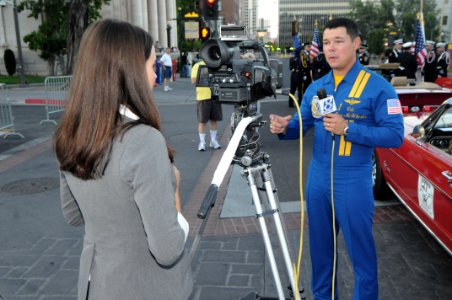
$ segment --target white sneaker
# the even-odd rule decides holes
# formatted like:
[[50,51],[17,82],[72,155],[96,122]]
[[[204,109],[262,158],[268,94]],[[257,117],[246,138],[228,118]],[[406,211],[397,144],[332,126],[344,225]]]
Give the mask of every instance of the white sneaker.
[[173,89],[172,88],[168,86],[167,89],[168,91],[172,91]]
[[169,87],[168,86],[164,86],[164,92],[165,92],[169,91]]
[[205,142],[200,142],[198,146],[198,151],[205,151]]
[[210,147],[213,147],[215,149],[220,149],[221,147],[221,145],[215,140],[211,140],[210,145]]

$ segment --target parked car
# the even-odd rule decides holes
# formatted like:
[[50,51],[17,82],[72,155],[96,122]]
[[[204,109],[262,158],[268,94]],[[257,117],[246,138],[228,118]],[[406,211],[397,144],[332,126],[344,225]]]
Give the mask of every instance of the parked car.
[[423,111],[404,112],[405,134],[403,145],[396,149],[389,149],[377,148],[374,163],[374,191],[376,198],[382,196],[387,186],[427,230],[446,250],[452,257],[452,91],[450,97],[434,110],[435,105],[423,105]]

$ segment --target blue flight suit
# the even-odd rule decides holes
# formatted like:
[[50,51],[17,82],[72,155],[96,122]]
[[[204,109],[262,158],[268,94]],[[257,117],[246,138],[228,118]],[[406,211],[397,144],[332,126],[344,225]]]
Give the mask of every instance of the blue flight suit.
[[[372,231],[374,204],[372,181],[372,157],[375,147],[396,148],[402,145],[404,133],[403,117],[395,90],[384,78],[365,68],[357,61],[335,89],[332,71],[310,85],[303,98],[301,110],[302,115],[303,135],[314,126],[314,138],[312,155],[305,194],[306,196],[309,224],[310,249],[312,264],[312,289],[316,300],[323,299],[331,299],[334,248],[333,237],[331,199],[331,166],[332,134],[324,129],[323,118],[314,118],[311,110],[312,100],[320,88],[326,89],[328,95],[333,95],[340,114],[349,122],[348,136],[340,135],[334,136],[335,141],[333,171],[333,181],[336,231],[342,230],[354,271],[355,278],[354,299],[378,300],[377,262],[376,253]],[[279,135],[280,139],[299,139],[299,119],[297,113],[291,120],[284,135]]]

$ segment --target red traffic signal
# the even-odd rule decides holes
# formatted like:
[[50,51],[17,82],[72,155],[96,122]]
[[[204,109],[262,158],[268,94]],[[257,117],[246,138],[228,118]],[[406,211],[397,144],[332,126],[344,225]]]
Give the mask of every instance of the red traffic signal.
[[202,17],[206,20],[214,20],[218,19],[218,11],[219,9],[218,0],[201,0],[200,3],[200,8]]
[[199,35],[202,41],[205,41],[209,39],[210,37],[210,28],[208,27],[201,27],[200,29],[200,33]]

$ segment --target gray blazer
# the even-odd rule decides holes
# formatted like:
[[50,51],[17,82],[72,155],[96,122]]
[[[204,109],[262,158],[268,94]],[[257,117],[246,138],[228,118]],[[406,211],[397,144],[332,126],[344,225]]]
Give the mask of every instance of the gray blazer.
[[114,142],[110,160],[102,178],[94,180],[81,180],[66,172],[61,172],[61,198],[63,214],[67,222],[74,226],[85,224],[84,244],[80,262],[78,300],[87,300],[89,287],[89,299],[119,299],[123,300],[154,299],[187,299],[192,290],[193,284],[189,257],[184,251],[185,235],[177,220],[177,212],[175,208],[175,176],[169,160],[165,141],[160,132],[150,126],[138,125],[126,132],[123,138],[119,138]]

